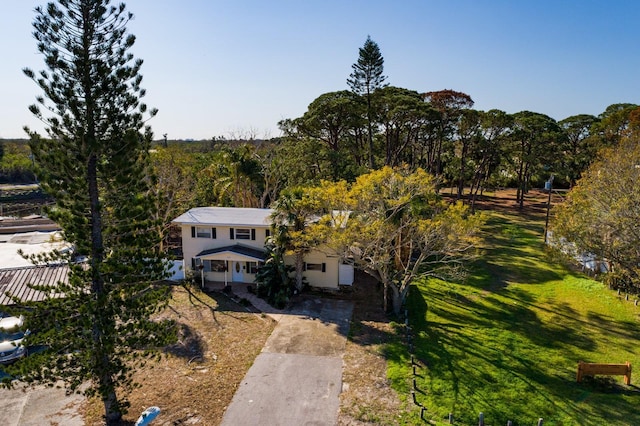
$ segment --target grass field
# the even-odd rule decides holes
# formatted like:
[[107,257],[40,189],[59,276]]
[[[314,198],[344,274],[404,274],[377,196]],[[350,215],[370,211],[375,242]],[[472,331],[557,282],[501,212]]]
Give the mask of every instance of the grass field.
[[[599,283],[567,269],[556,256],[545,251],[542,237],[544,218],[533,220],[506,213],[491,212],[485,230],[483,255],[471,268],[469,279],[463,284],[426,280],[416,283],[407,303],[415,344],[415,355],[422,365],[416,369],[416,399],[426,407],[424,418],[438,424],[448,423],[448,413],[453,413],[456,425],[478,425],[478,412],[484,412],[486,425],[506,425],[509,419],[515,425],[536,425],[539,418],[544,418],[544,425],[640,425],[640,389],[635,386],[625,386],[621,376],[598,378],[576,383],[577,361],[612,363],[631,362],[633,366],[640,366],[640,307],[609,290]],[[411,403],[412,375],[406,342],[387,345],[388,374],[396,390],[407,399],[407,407],[414,407],[403,423],[407,424],[423,424],[419,409]],[[637,373],[631,384],[640,379]]]

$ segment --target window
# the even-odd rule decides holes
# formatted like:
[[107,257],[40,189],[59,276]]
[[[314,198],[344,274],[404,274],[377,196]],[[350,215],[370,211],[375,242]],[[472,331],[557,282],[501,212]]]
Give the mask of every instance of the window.
[[197,226],[195,227],[191,227],[191,230],[192,238],[204,238],[215,239],[216,237],[216,228],[214,228]]
[[240,228],[236,228],[238,229],[235,229],[235,238],[239,240],[250,240],[251,238],[251,229]]
[[326,270],[326,264],[324,263],[305,263],[305,270],[310,271],[318,271],[325,272]]
[[201,263],[201,259],[199,258],[192,258],[191,261],[191,266],[193,270],[197,270]]
[[210,270],[213,272],[224,272],[226,268],[226,261],[222,260],[210,260]]
[[198,271],[200,270],[200,265],[204,266],[203,267],[203,272],[223,272],[226,266],[226,262],[223,260],[204,260],[200,258],[192,258],[192,269]]
[[256,262],[246,262],[246,269],[248,273],[252,274],[256,274],[258,269],[258,263]]
[[230,239],[232,240],[236,239],[245,240],[256,240],[256,229],[250,228],[252,229],[246,228],[237,228],[239,229],[230,228]]

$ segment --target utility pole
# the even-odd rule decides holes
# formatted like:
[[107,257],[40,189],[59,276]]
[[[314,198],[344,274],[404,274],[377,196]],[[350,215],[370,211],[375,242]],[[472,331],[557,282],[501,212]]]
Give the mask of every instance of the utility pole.
[[549,179],[545,184],[545,188],[548,192],[548,197],[547,208],[545,226],[545,236],[544,234],[545,240],[544,238],[545,245],[548,241],[548,228],[550,212],[551,201],[552,189],[552,184],[554,179],[554,175],[552,174]]

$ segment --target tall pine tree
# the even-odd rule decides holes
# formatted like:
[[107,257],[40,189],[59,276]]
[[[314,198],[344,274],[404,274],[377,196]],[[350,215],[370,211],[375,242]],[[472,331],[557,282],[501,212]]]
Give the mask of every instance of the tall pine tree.
[[144,122],[157,111],[149,111],[141,99],[145,94],[140,73],[142,62],[129,52],[136,39],[125,28],[132,17],[123,4],[111,5],[109,0],[59,0],[37,8],[33,34],[48,70],[37,73],[25,68],[24,73],[36,82],[44,93],[30,109],[46,126],[48,138],[28,130],[42,188],[55,197],[56,205],[48,214],[62,227],[65,240],[72,244],[76,255],[84,255],[89,261],[80,264],[68,262],[71,269],[69,283],[57,288],[65,295],[36,304],[27,319],[29,327],[38,331],[31,336],[30,345],[44,345],[47,349],[29,356],[15,366],[24,380],[35,382],[54,382],[62,379],[69,388],[76,389],[83,383],[90,384],[85,393],[99,396],[104,403],[106,424],[116,424],[128,407],[126,395],[131,386],[132,367],[153,349],[164,345],[174,337],[174,326],[149,318],[168,302],[169,290],[158,283],[166,274],[166,266],[158,252],[158,233],[153,231],[153,202],[150,187],[153,182],[148,154],[152,131]]
[[384,60],[380,52],[379,46],[368,36],[362,48],[359,49],[359,56],[357,62],[351,66],[353,71],[347,81],[352,92],[361,96],[365,96],[367,105],[368,142],[369,144],[369,166],[372,170],[375,166],[374,159],[373,134],[371,96],[374,91],[379,88],[384,87],[384,82],[387,78],[383,74],[383,68]]

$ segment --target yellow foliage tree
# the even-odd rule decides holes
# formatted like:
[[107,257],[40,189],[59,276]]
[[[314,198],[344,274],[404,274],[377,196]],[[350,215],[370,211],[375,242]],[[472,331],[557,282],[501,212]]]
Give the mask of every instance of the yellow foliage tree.
[[484,219],[482,215],[471,215],[466,207],[460,203],[452,204],[445,202],[437,195],[433,178],[422,169],[414,171],[404,168],[394,169],[386,167],[361,176],[350,186],[343,182],[332,183],[324,182],[318,189],[318,197],[325,213],[324,218],[316,224],[316,233],[321,233],[328,246],[340,253],[343,259],[377,279],[385,286],[384,306],[388,309],[390,295],[394,312],[399,313],[412,281],[418,277],[429,276],[451,277],[461,275],[463,263],[476,255],[476,235]]

